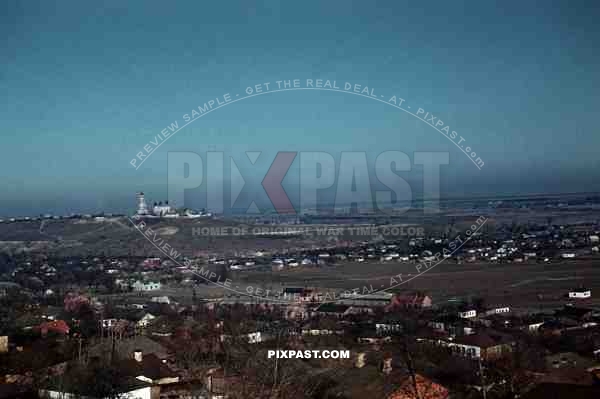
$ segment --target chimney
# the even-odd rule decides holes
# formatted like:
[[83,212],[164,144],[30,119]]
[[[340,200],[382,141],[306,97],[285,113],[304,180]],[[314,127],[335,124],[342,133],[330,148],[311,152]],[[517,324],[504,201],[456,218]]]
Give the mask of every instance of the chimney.
[[390,357],[386,357],[383,359],[381,371],[385,374],[388,375],[392,372],[392,358]]
[[365,366],[366,362],[366,353],[364,352],[359,352],[357,355],[356,361],[355,364],[356,368],[361,368]]
[[142,362],[143,358],[143,356],[142,351],[138,349],[139,350],[135,350],[133,354],[134,356],[135,361],[140,362]]

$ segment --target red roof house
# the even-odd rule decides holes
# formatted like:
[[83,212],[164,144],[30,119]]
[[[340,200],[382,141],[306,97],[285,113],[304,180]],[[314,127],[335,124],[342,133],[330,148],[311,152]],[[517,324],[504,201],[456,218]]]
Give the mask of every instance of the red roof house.
[[53,321],[45,322],[40,325],[39,328],[42,335],[45,336],[50,332],[56,333],[58,334],[65,335],[69,334],[70,329],[66,322],[62,320],[55,320]]

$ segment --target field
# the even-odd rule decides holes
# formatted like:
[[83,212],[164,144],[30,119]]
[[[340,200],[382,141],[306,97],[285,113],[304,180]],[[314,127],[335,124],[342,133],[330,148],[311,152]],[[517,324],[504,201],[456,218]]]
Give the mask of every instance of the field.
[[[430,294],[437,303],[453,298],[463,298],[480,296],[493,303],[506,303],[520,307],[545,307],[566,302],[564,296],[571,289],[583,286],[591,289],[593,293],[600,293],[600,260],[587,259],[544,264],[531,263],[493,264],[472,263],[468,264],[457,264],[451,261],[441,263],[408,282],[410,273],[413,278],[416,273],[415,264],[348,264],[320,269],[272,273],[253,273],[233,279],[249,284],[259,284],[263,281],[268,281],[289,286],[305,285],[322,287],[326,289],[361,289],[365,286],[372,287],[376,290],[389,286],[391,277],[401,273],[405,282],[391,291],[405,291],[421,290]],[[600,298],[589,303],[600,304]]]
[[[592,290],[592,299],[581,303],[587,306],[600,306],[600,259],[585,259],[573,261],[544,264],[530,263],[514,264],[490,264],[474,263],[468,264],[442,263],[413,279],[389,291],[391,292],[414,291],[423,291],[432,297],[434,304],[443,304],[455,300],[468,299],[472,297],[483,297],[488,304],[509,304],[514,310],[526,312],[553,309],[570,301],[565,296],[569,290],[582,286]],[[392,276],[414,274],[416,265],[400,264],[364,264],[348,263],[342,265],[319,269],[271,272],[234,273],[229,276],[232,288],[242,292],[248,287],[260,287],[271,290],[276,290],[284,286],[304,286],[317,287],[324,292],[339,290],[361,289],[366,286],[378,290],[383,286],[388,287]],[[194,289],[199,297],[210,298],[220,298],[224,296],[241,296],[234,292],[223,289],[212,284],[200,284],[193,287],[164,287],[161,291],[146,295],[169,295],[183,302],[190,302]]]

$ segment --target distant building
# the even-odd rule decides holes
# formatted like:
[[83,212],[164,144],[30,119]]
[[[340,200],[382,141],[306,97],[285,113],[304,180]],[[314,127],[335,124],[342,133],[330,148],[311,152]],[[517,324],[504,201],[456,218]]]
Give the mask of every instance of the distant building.
[[132,286],[135,291],[153,291],[160,290],[161,288],[161,283],[159,282],[142,282],[138,280]]
[[148,218],[176,218],[180,217],[189,218],[212,217],[212,213],[203,211],[199,213],[190,209],[185,209],[181,211],[177,211],[175,207],[170,205],[168,201],[156,203],[156,201],[150,208],[145,199],[144,192],[137,193],[137,208],[136,215]]
[[101,321],[100,319],[100,324],[103,329],[108,329],[114,326],[118,321],[118,319],[102,319]]
[[534,333],[538,332],[540,328],[544,323],[544,321],[532,321],[528,323],[527,324],[527,331],[530,333]]
[[386,310],[401,309],[415,309],[430,308],[432,305],[432,299],[428,296],[422,293],[413,293],[409,294],[400,294],[396,295],[391,299],[391,303],[386,307]]
[[147,205],[145,201],[145,197],[143,192],[141,192],[137,194],[137,215],[144,216],[144,215],[148,215],[148,210]]
[[496,314],[500,314],[509,313],[510,311],[510,307],[506,306],[495,306],[491,307],[483,313],[487,316]]
[[457,337],[456,340],[448,344],[448,345],[455,354],[462,356],[471,358],[488,360],[500,357],[512,351],[512,341],[506,336],[490,333],[478,333],[480,334],[464,335],[466,336]]
[[151,302],[165,304],[171,304],[176,303],[167,296],[160,296],[158,297],[153,297],[151,298]]
[[579,288],[573,290],[569,292],[569,298],[581,299],[590,298],[591,298],[591,289]]
[[136,324],[137,327],[143,328],[147,327],[150,322],[155,319],[157,317],[149,313],[145,313],[141,318]]
[[466,309],[458,312],[458,316],[461,318],[473,318],[477,316],[477,311],[473,309]]
[[169,205],[168,201],[163,204],[162,202],[158,204],[155,204],[153,208],[153,214],[156,216],[165,216],[173,213],[174,209]]
[[[259,331],[255,332],[249,333],[242,335],[242,339],[244,339],[250,344],[260,343],[265,341],[266,337]],[[223,334],[221,334],[220,339],[221,342],[225,342],[232,339],[233,337],[229,335]]]

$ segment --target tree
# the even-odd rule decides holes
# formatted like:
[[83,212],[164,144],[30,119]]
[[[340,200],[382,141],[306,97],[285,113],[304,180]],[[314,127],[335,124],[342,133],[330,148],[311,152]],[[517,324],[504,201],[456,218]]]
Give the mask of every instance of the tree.
[[80,362],[71,362],[64,373],[51,379],[51,386],[63,392],[70,393],[76,398],[90,397],[108,399],[118,399],[122,398],[124,393],[130,390],[128,382],[123,375],[114,362],[110,361],[108,356],[91,359],[88,365]]

